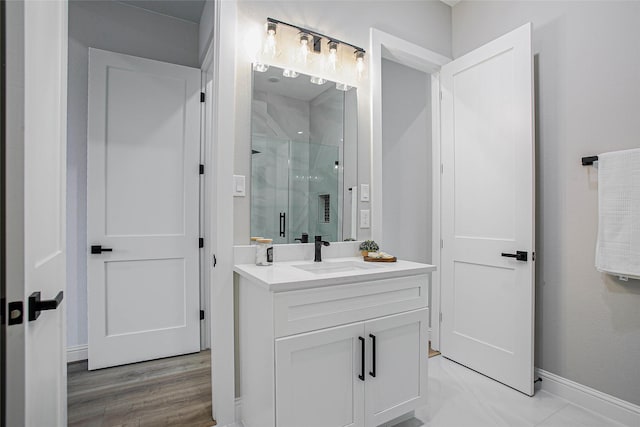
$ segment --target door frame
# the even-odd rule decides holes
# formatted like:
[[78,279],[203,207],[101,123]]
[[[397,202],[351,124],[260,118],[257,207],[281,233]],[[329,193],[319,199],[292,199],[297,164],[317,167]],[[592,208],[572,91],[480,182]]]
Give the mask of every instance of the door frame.
[[205,97],[203,139],[203,160],[205,171],[203,183],[204,205],[203,231],[205,239],[203,251],[203,274],[205,285],[209,287],[209,304],[210,312],[205,314],[210,335],[212,391],[212,416],[220,427],[230,425],[236,420],[235,377],[234,285],[233,234],[233,168],[235,129],[236,44],[234,35],[236,31],[237,6],[235,1],[215,1],[214,6],[213,37],[207,48],[201,67]]
[[[371,27],[370,35],[371,142],[371,231],[373,240],[380,240],[384,225],[382,219],[382,186],[383,180],[382,157],[382,58],[429,74],[431,79],[432,141],[432,264],[439,267],[441,259],[441,145],[440,130],[441,126],[440,101],[440,68],[452,59],[403,39]],[[432,348],[436,350],[440,349],[440,272],[438,268],[431,276],[430,327]]]

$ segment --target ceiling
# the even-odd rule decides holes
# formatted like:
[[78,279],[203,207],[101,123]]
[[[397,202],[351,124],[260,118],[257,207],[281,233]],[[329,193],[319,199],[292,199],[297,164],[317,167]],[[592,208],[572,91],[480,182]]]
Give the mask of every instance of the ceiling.
[[202,12],[205,2],[205,0],[120,0],[120,2],[126,4],[180,19],[196,23],[199,23]]

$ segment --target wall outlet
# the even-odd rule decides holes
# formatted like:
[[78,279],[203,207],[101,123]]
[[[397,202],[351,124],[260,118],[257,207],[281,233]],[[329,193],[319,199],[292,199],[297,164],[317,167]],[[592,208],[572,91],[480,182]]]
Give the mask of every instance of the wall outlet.
[[234,175],[233,178],[233,196],[236,197],[243,197],[246,195],[245,188],[245,176],[241,175]]
[[369,185],[367,184],[361,184],[361,192],[360,190],[361,197],[360,201],[365,202],[369,202],[370,198],[369,194]]
[[360,228],[370,228],[370,212],[369,208],[364,210],[360,210]]

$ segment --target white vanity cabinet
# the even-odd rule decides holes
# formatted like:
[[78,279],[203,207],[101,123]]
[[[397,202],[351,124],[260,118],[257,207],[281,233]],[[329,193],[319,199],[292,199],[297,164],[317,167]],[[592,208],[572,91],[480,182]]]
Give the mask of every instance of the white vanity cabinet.
[[360,426],[376,426],[409,412],[419,405],[426,403],[426,377],[428,348],[427,335],[428,310],[427,308],[358,323],[277,339],[275,345],[276,417],[278,427],[320,426],[327,427]]
[[237,291],[239,308],[237,327],[240,383],[240,419],[246,427],[375,427],[401,416],[426,403],[428,347],[428,299],[429,274],[409,272],[407,276],[362,281],[362,277],[353,277],[354,282],[335,285],[313,281],[321,286],[288,291],[281,285],[276,292],[267,284],[236,269],[238,273]]

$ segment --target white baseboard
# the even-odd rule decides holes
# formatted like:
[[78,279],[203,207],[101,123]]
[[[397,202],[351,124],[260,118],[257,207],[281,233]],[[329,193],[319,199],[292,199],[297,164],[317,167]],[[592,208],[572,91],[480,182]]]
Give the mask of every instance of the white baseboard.
[[640,406],[634,404],[615,397],[567,379],[541,369],[536,368],[536,373],[542,380],[541,385],[541,389],[555,395],[565,399],[572,403],[628,426],[640,426]]
[[67,347],[67,363],[84,360],[88,360],[88,345],[80,345],[76,346]]

